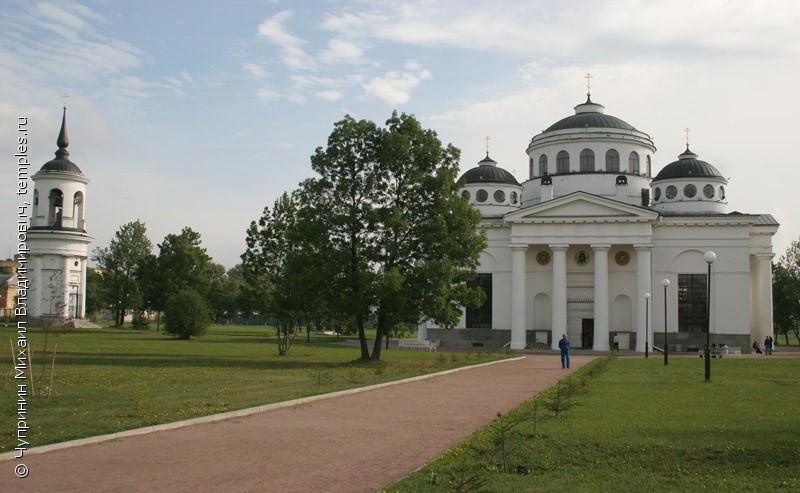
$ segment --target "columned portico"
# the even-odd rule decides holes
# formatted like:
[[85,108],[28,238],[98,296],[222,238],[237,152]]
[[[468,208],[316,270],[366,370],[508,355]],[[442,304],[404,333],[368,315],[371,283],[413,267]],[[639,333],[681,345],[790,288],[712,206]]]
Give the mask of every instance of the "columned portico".
[[608,268],[608,254],[611,244],[591,244],[595,257],[594,282],[594,340],[593,349],[596,351],[609,351],[609,299]]
[[511,307],[512,311],[511,328],[511,349],[524,349],[526,345],[526,318],[525,320],[526,308],[525,304],[526,296],[526,257],[527,245],[510,245],[512,252],[512,292]]
[[558,349],[558,341],[561,339],[562,335],[567,333],[567,301],[566,254],[569,244],[549,244],[553,254],[552,289],[552,325],[551,332],[552,338],[551,345],[552,349]]
[[645,345],[649,343],[648,351],[652,351],[652,345],[653,339],[650,334],[645,334],[646,329],[652,332],[652,320],[647,320],[648,317],[652,319],[652,311],[648,312],[645,299],[645,293],[652,293],[651,260],[652,245],[633,245],[636,251],[637,261],[637,288],[635,304],[636,308],[636,352],[645,352]]

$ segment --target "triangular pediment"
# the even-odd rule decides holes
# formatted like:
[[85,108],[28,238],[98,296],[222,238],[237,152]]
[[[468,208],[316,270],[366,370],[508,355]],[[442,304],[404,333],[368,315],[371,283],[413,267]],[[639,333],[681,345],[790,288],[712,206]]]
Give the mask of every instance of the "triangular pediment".
[[584,192],[576,192],[571,194],[527,207],[504,216],[505,221],[510,223],[521,222],[544,222],[586,220],[599,220],[630,221],[634,222],[654,220],[658,216],[656,212]]

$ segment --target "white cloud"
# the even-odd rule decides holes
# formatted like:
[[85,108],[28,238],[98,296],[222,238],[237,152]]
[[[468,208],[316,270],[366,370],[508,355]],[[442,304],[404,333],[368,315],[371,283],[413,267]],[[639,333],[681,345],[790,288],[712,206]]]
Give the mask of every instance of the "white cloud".
[[359,45],[352,41],[340,39],[333,39],[328,42],[327,48],[320,53],[320,59],[327,64],[343,63],[348,64],[359,64],[364,62],[364,51]]
[[257,99],[261,102],[266,104],[275,100],[281,97],[279,93],[271,89],[265,87],[257,90]]
[[283,62],[290,68],[296,70],[305,70],[314,68],[315,64],[312,58],[306,53],[302,47],[305,43],[305,41],[291,34],[285,29],[284,24],[292,15],[292,11],[287,10],[278,13],[264,20],[258,27],[258,32],[259,36],[265,37],[277,45],[281,48]]
[[315,93],[315,97],[322,100],[330,102],[334,102],[340,100],[345,96],[340,91],[334,90],[325,90]]
[[242,69],[248,74],[254,77],[259,79],[267,77],[268,73],[266,69],[260,65],[252,62],[244,61],[241,65]]
[[431,74],[429,70],[418,67],[416,72],[405,72],[391,71],[380,77],[374,77],[367,83],[362,86],[367,94],[382,100],[392,105],[406,103],[410,98],[411,90],[417,87],[422,80],[430,78]]

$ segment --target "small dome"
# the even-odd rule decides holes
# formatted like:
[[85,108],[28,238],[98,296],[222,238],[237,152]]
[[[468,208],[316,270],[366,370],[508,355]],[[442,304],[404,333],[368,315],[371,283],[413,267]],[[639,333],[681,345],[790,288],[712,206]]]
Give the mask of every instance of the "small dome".
[[58,149],[55,153],[55,158],[49,162],[45,163],[39,171],[40,173],[55,172],[67,172],[82,175],[82,172],[78,166],[69,160],[69,152],[67,149],[69,142],[66,124],[66,104],[63,110],[61,127],[57,141]]
[[580,128],[613,128],[636,131],[634,127],[626,122],[616,117],[604,114],[604,108],[601,104],[593,103],[588,97],[586,102],[575,107],[576,114],[562,119],[547,128],[544,132],[548,132],[567,129]]
[[466,184],[477,183],[503,183],[507,184],[520,185],[514,176],[509,172],[504,169],[497,167],[497,162],[493,160],[488,155],[478,163],[480,165],[465,172],[460,179]]
[[83,174],[79,167],[68,159],[53,159],[43,165],[39,172],[67,172],[79,174]]
[[722,177],[721,173],[712,165],[704,161],[698,160],[698,155],[692,152],[687,146],[686,151],[677,157],[680,159],[671,163],[664,167],[656,176],[652,181],[653,182],[670,179],[696,177]]

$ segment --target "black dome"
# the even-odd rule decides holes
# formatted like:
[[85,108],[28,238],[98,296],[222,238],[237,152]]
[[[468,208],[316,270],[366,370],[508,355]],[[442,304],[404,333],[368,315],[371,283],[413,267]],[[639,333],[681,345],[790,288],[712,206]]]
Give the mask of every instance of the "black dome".
[[680,159],[671,163],[664,167],[656,176],[652,181],[655,182],[663,180],[680,178],[695,177],[722,177],[721,173],[712,165],[706,162],[697,159],[698,155],[689,150],[688,145],[686,151],[677,157]]
[[519,183],[511,173],[503,169],[496,166],[496,162],[488,156],[478,163],[480,165],[465,172],[460,179],[466,184],[477,183],[502,183],[506,184],[519,185]]
[[622,120],[616,117],[601,113],[589,112],[570,116],[563,119],[555,123],[546,129],[545,132],[575,128],[615,128],[627,130],[636,130],[633,126]]
[[79,174],[83,174],[79,167],[68,159],[53,159],[43,165],[39,172],[67,172]]
[[604,106],[594,103],[588,97],[586,102],[575,107],[576,114],[562,119],[547,128],[545,132],[576,128],[613,128],[627,130],[636,131],[635,127],[620,119],[611,115],[607,115],[603,112]]
[[62,116],[62,122],[61,127],[57,141],[58,149],[55,153],[55,158],[49,162],[45,163],[39,171],[44,173],[51,172],[67,172],[82,175],[82,172],[78,166],[69,160],[69,153],[68,149],[69,143],[68,135],[66,125],[66,105],[64,105]]

